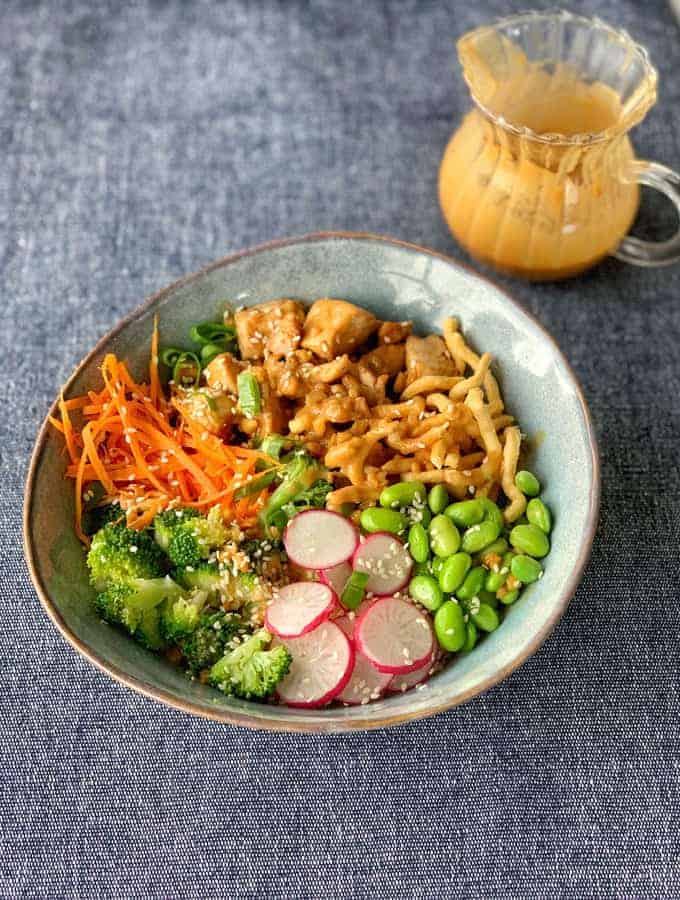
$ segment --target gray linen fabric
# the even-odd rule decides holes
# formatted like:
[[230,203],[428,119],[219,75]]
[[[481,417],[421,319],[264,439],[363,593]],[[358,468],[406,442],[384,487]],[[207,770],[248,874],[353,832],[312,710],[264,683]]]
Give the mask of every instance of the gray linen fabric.
[[[229,251],[279,236],[332,227],[389,233],[462,256],[445,231],[435,200],[437,164],[448,135],[468,101],[454,64],[453,38],[468,28],[526,4],[493,0],[466,2],[138,2],[4,0],[0,8],[0,409],[0,672],[0,897],[5,898],[500,898],[679,897],[679,810],[678,548],[680,544],[680,267],[645,272],[609,261],[581,279],[556,285],[510,287],[556,336],[584,384],[601,440],[604,482],[602,519],[591,564],[570,610],[552,638],[520,671],[483,697],[445,715],[387,732],[320,738],[256,734],[202,721],[152,703],[105,678],[68,647],[43,614],[27,576],[20,543],[21,492],[35,432],[58,386],[94,341],[147,294]],[[601,0],[573,6],[623,25],[649,47],[661,74],[660,103],[635,135],[639,154],[680,166],[680,31],[663,2]],[[657,237],[674,225],[669,207],[646,197],[641,228]]]

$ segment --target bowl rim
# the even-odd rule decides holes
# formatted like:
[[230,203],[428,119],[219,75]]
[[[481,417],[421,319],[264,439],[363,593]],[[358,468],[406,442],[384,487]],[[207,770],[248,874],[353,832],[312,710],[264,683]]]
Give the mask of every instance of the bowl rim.
[[[93,665],[119,683],[147,697],[172,708],[211,720],[252,729],[284,733],[342,733],[372,730],[402,724],[410,720],[427,718],[464,703],[494,687],[516,670],[542,646],[564,614],[576,590],[590,556],[599,516],[601,485],[598,444],[586,399],[572,367],[554,339],[537,318],[494,281],[469,266],[443,253],[405,240],[373,233],[331,230],[272,240],[228,255],[176,280],[148,297],[113,326],[79,362],[51,405],[40,428],[32,453],[24,490],[23,529],[24,552],[30,577],[44,610],[67,642]],[[66,623],[53,601],[39,571],[31,526],[31,516],[35,483],[50,427],[49,418],[56,413],[59,395],[68,391],[85,366],[105,348],[113,338],[170,294],[215,270],[225,267],[245,258],[289,246],[335,240],[375,242],[436,258],[489,284],[514,308],[529,319],[549,344],[572,381],[584,421],[592,467],[587,524],[582,536],[579,555],[559,594],[558,602],[550,618],[516,658],[475,686],[424,711],[387,713],[370,720],[349,719],[338,722],[308,722],[291,717],[289,721],[264,717],[254,719],[246,712],[221,708],[211,709],[177,697],[163,689],[149,685],[102,658],[79,638]]]

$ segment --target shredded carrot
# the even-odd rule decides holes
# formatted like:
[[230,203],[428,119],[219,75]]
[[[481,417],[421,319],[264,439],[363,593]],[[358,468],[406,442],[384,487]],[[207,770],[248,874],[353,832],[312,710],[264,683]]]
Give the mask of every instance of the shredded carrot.
[[[166,508],[182,505],[198,508],[221,507],[225,518],[246,526],[254,524],[267,495],[267,489],[238,500],[234,498],[239,487],[276,465],[275,461],[256,450],[229,444],[180,413],[164,396],[158,372],[158,320],[154,319],[149,367],[149,383],[136,383],[126,365],[113,354],[107,354],[101,367],[104,385],[101,391],[89,390],[84,396],[58,400],[59,418],[50,417],[51,424],[63,437],[70,459],[65,476],[74,479],[76,531],[83,543],[90,543],[82,530],[83,503],[89,499],[91,486],[98,482],[103,488],[106,502],[118,501],[126,513],[128,526],[138,529],[148,526],[159,512]],[[80,427],[73,427],[70,411],[76,411],[82,420]]]

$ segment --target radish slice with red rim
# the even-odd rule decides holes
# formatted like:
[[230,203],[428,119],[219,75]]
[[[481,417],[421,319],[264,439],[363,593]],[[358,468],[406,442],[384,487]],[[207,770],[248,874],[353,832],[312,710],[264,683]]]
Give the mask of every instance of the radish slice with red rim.
[[328,585],[335,593],[339,597],[340,597],[352,572],[352,568],[349,562],[343,562],[332,568],[320,570],[318,574],[321,582]]
[[276,688],[277,696],[290,707],[315,708],[329,703],[344,689],[351,676],[354,663],[354,650],[349,640],[340,628],[331,621],[326,621],[309,633],[296,638],[276,640],[287,648],[292,658],[289,672]]
[[407,549],[399,539],[389,532],[377,532],[367,537],[365,541],[359,545],[354,554],[352,564],[354,570],[366,572],[369,576],[365,591],[377,595],[390,595],[400,590],[408,584],[413,566],[413,561]]
[[338,625],[353,643],[354,638],[354,632],[358,619],[366,608],[371,605],[371,601],[366,600],[354,611],[345,611],[345,614],[333,619],[334,623]]
[[395,674],[405,674],[422,667],[433,654],[434,638],[429,617],[407,600],[397,597],[382,597],[370,605],[361,615],[355,628],[354,638],[357,649],[361,651],[379,671]]
[[352,674],[347,684],[336,698],[341,702],[352,705],[362,705],[379,698],[395,677],[402,677],[379,672],[363,654],[355,650],[355,660]]
[[284,531],[283,540],[286,551],[293,563],[305,569],[325,570],[338,566],[352,557],[359,541],[357,529],[348,519],[339,514],[326,510],[311,509],[299,513],[292,518]]
[[421,667],[407,674],[403,674],[393,675],[387,687],[389,692],[397,693],[404,692],[428,680],[434,661],[434,656],[431,656]]
[[311,631],[328,618],[336,605],[336,597],[331,588],[318,582],[295,582],[284,586],[275,593],[274,598],[267,608],[265,615],[265,625],[268,630],[279,637],[297,637]]

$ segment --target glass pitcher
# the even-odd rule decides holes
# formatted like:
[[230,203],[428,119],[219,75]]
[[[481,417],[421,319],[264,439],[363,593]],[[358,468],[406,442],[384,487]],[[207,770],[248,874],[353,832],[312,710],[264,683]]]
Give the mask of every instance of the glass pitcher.
[[657,75],[644,48],[602,22],[562,12],[513,16],[468,33],[457,42],[458,56],[475,104],[449,142],[439,170],[439,195],[442,211],[453,236],[474,256],[505,272],[531,279],[564,279],[590,267],[609,254],[639,266],[666,265],[680,260],[680,230],[671,240],[654,243],[626,235],[636,216],[640,183],[665,193],[680,211],[679,176],[662,164],[637,161],[627,132],[642,120],[656,100]]

